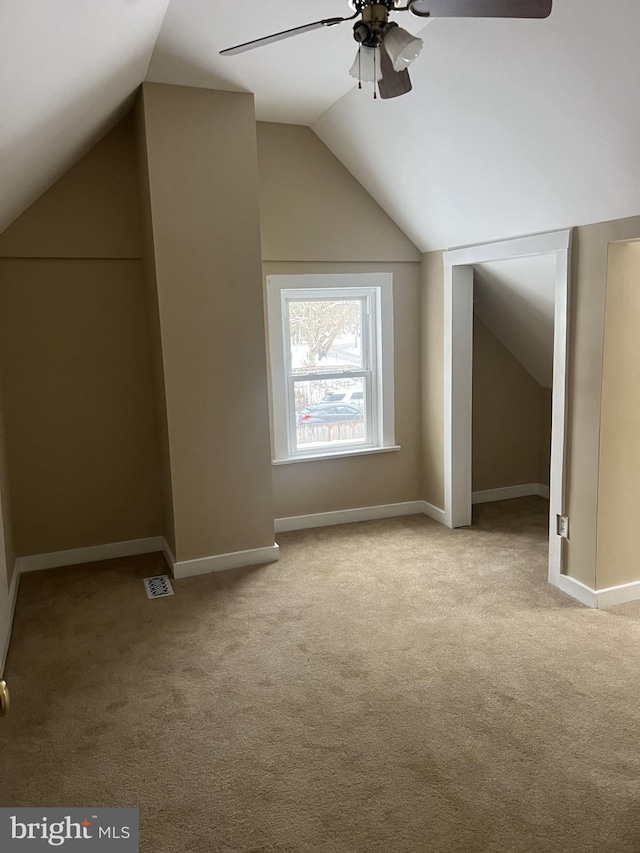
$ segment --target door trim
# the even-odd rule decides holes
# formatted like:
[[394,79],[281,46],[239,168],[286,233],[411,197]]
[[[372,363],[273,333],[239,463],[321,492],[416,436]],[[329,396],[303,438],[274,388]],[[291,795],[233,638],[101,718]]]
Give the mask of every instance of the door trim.
[[563,558],[563,541],[556,533],[556,515],[564,515],[565,495],[565,458],[567,403],[567,381],[572,229],[564,230],[448,251],[444,253],[444,438],[445,524],[452,528],[470,525],[472,508],[472,370],[473,330],[473,264],[546,254],[555,253],[556,263],[553,384],[552,395],[552,436],[550,481],[549,582],[559,587]]

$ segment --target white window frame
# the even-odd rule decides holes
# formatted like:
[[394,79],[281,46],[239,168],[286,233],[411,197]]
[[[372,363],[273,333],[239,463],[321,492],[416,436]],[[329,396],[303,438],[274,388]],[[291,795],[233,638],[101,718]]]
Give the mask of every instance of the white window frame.
[[[274,464],[363,454],[398,449],[395,443],[393,340],[393,277],[391,273],[359,273],[355,274],[296,274],[267,276],[267,307],[268,341],[271,386],[272,456]],[[364,376],[365,388],[367,436],[365,442],[298,450],[295,444],[295,407],[292,401],[293,375],[290,369],[290,355],[286,305],[287,300],[345,299],[350,297],[364,299],[367,307],[368,333],[366,337],[371,350],[366,355],[370,368],[349,371],[349,376]],[[295,381],[339,378],[345,371],[310,371],[305,374],[295,374]]]

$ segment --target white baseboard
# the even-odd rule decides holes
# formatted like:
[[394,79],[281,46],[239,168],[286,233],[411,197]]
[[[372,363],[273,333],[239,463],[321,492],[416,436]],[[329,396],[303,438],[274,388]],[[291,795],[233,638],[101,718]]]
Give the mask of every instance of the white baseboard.
[[597,607],[606,607],[629,602],[635,601],[640,599],[640,581],[629,583],[596,591],[598,603]]
[[148,538],[48,553],[16,558],[9,595],[10,620],[8,633],[4,648],[0,648],[0,675],[3,673],[9,646],[20,578],[23,573],[50,569],[54,568],[161,551],[165,558],[174,577],[179,578],[239,567],[278,561],[280,547],[276,544],[263,548],[214,556],[178,563],[164,537]]
[[0,676],[4,675],[4,671],[9,647],[14,617],[20,580],[20,571],[15,564],[11,582],[9,589],[9,621],[8,630],[4,646],[0,651]]
[[212,556],[178,563],[165,538],[160,536],[122,542],[23,557],[16,559],[16,570],[17,574],[85,563],[156,552],[161,551],[165,557],[173,574],[177,578],[250,565],[272,562],[278,559],[278,545],[263,548]]
[[264,564],[274,562],[279,559],[279,545],[275,542],[273,545],[254,549],[210,556],[197,559],[173,563],[173,576],[178,579],[237,568]]
[[162,550],[162,537],[149,537],[151,538],[140,539],[42,554],[20,557],[16,561],[16,565],[20,573],[42,570],[91,562],[155,552]]
[[422,513],[443,525],[445,525],[445,511],[425,501],[422,501]]
[[342,510],[275,519],[275,533],[318,527],[337,525],[356,522],[424,513],[423,501],[411,501],[400,503],[364,507]]
[[538,483],[531,483],[488,490],[473,492],[472,497],[472,503],[477,504],[511,499],[535,495],[549,499],[549,487]]
[[563,592],[587,606],[593,608],[598,608],[598,603],[597,595],[594,590],[577,580],[566,575],[561,575],[558,587]]
[[167,541],[164,537],[161,537],[161,549],[167,563],[172,573],[175,578],[174,569],[177,562],[172,550]]
[[602,608],[630,602],[640,600],[640,581],[620,585],[612,587],[595,590],[575,579],[561,574],[559,587],[562,591],[586,605],[592,608]]

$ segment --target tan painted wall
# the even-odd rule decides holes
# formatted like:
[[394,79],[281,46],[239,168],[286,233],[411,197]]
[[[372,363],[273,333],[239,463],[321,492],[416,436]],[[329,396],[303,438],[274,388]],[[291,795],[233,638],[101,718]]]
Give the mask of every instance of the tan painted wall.
[[150,191],[167,411],[177,557],[179,561],[272,545],[274,541],[264,325],[260,257],[257,151],[253,99],[250,95],[144,83],[143,91]]
[[151,536],[161,533],[155,418],[152,405],[146,311],[141,261],[135,150],[131,121],[126,118],[0,237],[0,274],[0,369],[2,374],[9,499],[15,555],[27,555]]
[[160,528],[155,428],[149,378],[150,373],[143,277],[140,260],[54,259],[1,259],[0,264],[0,362],[2,366],[6,437],[16,553],[23,556],[158,535]]
[[75,258],[139,258],[141,254],[140,221],[135,195],[137,183],[137,167],[131,116],[127,116],[40,198],[0,235],[0,256],[11,257]]
[[264,275],[388,271],[394,275],[394,305],[396,440],[401,451],[335,460],[318,460],[273,466],[274,517],[284,517],[420,499],[421,461],[420,430],[420,277],[419,252],[400,230],[309,128],[280,124],[258,123],[260,206]]
[[539,482],[543,389],[479,318],[475,317],[473,351],[472,490],[479,491]]
[[637,496],[640,479],[640,350],[637,332],[640,328],[640,242],[612,243],[609,248],[605,322],[602,394],[597,539],[597,589],[640,580],[640,552],[638,548]]
[[438,508],[444,508],[444,323],[443,252],[433,252],[422,255],[421,330],[422,438],[423,478],[422,488],[424,500]]
[[309,127],[270,123],[257,123],[259,157],[262,257],[264,261],[384,261],[420,261],[420,254],[413,244]]
[[421,480],[419,327],[420,323],[420,265],[410,263],[344,264],[278,264],[268,263],[263,265],[265,275],[275,274],[361,272],[375,271],[392,273],[394,282],[394,369],[396,441],[401,447],[400,451],[340,459],[318,460],[273,466],[274,511],[277,518],[352,508],[416,500],[420,499]]
[[552,389],[546,388],[541,388],[540,426],[539,431],[538,474],[537,482],[543,485],[550,486],[551,445],[552,419],[552,398],[553,394]]

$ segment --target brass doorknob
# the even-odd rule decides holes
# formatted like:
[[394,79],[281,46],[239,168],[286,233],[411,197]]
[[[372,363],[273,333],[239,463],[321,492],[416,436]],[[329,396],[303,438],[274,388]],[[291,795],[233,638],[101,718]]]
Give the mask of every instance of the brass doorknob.
[[8,686],[4,680],[0,680],[0,717],[5,715],[8,711],[10,706],[10,696]]

